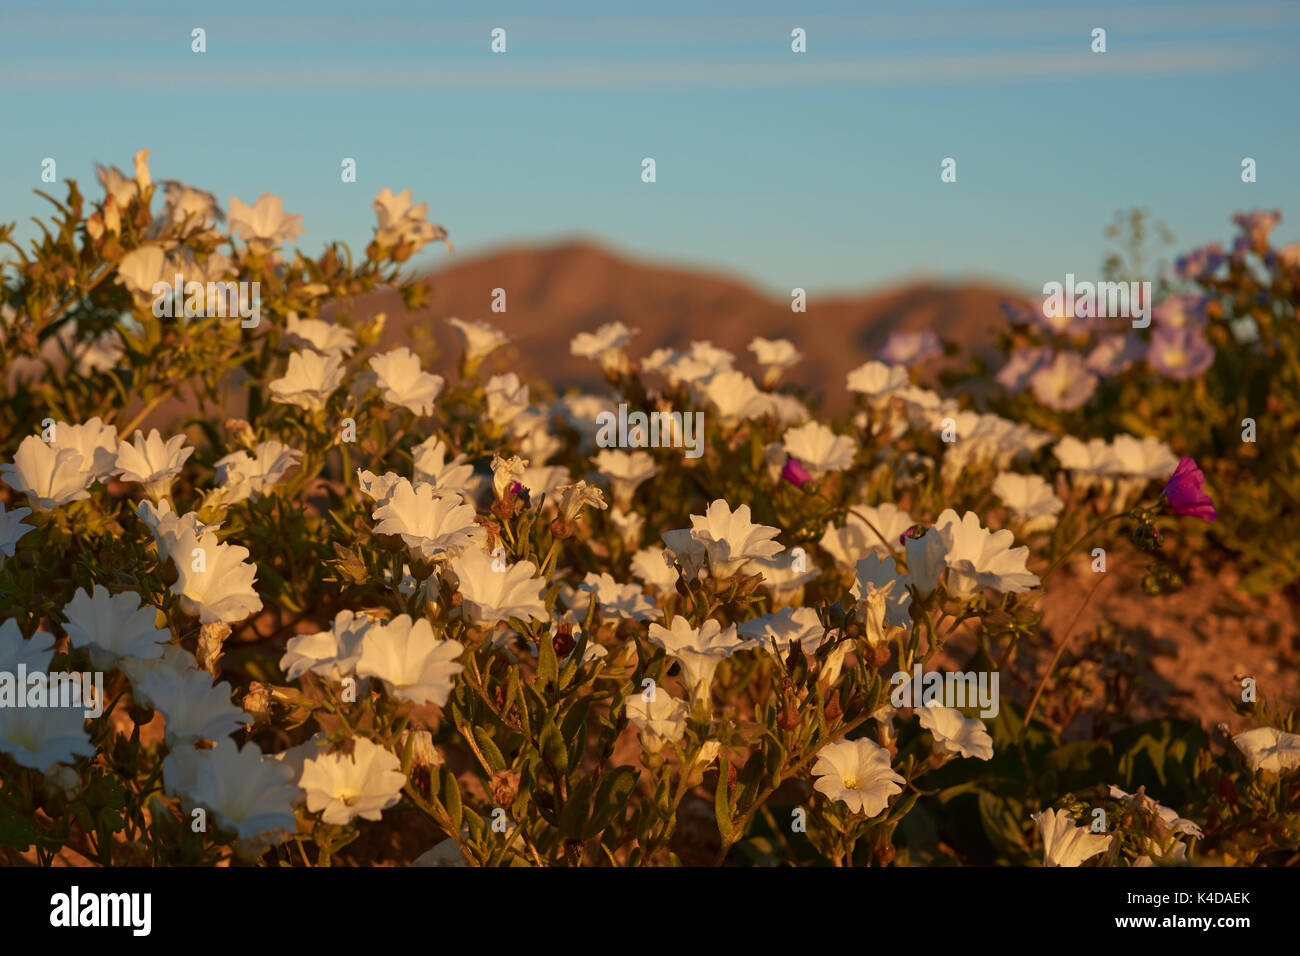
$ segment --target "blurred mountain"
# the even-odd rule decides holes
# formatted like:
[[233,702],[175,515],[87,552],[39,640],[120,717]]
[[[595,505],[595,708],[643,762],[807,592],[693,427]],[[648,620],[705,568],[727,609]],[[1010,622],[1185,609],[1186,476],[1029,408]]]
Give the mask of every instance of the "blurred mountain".
[[[985,348],[1005,320],[998,304],[1004,300],[1025,301],[1021,294],[983,284],[918,281],[860,294],[821,296],[810,289],[806,313],[792,313],[789,299],[776,298],[740,280],[712,272],[634,260],[591,242],[576,241],[544,246],[515,246],[464,260],[455,258],[429,275],[433,288],[426,308],[408,314],[395,292],[376,293],[352,304],[348,312],[358,317],[384,311],[388,318],[381,346],[412,345],[418,352],[431,334],[441,350],[438,371],[454,365],[461,347],[447,317],[483,320],[507,332],[514,341],[504,364],[525,379],[546,378],[558,391],[568,386],[595,387],[604,381],[596,365],[568,354],[573,335],[616,320],[640,331],[629,351],[634,360],[660,346],[679,348],[694,340],[707,340],[736,354],[738,368],[757,371],[746,345],[756,336],[791,339],[805,357],[786,377],[827,398],[827,408],[842,407],[847,398],[842,387],[848,371],[875,355],[892,332],[930,329],[965,352]],[[506,290],[506,312],[491,312],[495,288]]]

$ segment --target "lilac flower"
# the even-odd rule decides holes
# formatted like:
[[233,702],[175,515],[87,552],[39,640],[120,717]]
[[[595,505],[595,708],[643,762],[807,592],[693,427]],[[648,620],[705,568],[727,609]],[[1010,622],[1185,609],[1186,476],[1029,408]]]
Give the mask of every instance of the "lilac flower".
[[806,483],[812,479],[811,475],[798,459],[793,457],[788,457],[781,471],[781,478],[800,488]]
[[1203,491],[1204,475],[1192,458],[1183,456],[1163,492],[1163,496],[1167,501],[1173,514],[1191,516],[1210,522],[1217,521],[1217,514],[1212,499]]
[[1007,363],[997,374],[996,381],[1010,392],[1018,393],[1026,389],[1032,376],[1051,362],[1053,353],[1049,347],[1022,347],[1014,350],[1010,355]]
[[1030,386],[1039,402],[1056,411],[1069,411],[1084,405],[1095,391],[1098,383],[1097,376],[1088,370],[1082,357],[1077,352],[1063,351],[1057,355],[1051,364],[1038,370],[1030,379]]
[[1107,377],[1121,374],[1145,355],[1146,346],[1141,337],[1132,333],[1111,335],[1101,340],[1087,357],[1086,364],[1089,369],[1100,376]]
[[1268,212],[1258,210],[1247,213],[1235,213],[1232,220],[1241,230],[1250,245],[1261,248],[1267,244],[1269,234],[1281,221],[1282,216],[1280,210],[1275,210]]
[[1176,260],[1175,271],[1180,277],[1188,279],[1202,279],[1211,276],[1227,260],[1220,243],[1211,243],[1194,250]]
[[1160,329],[1153,335],[1146,358],[1149,365],[1158,372],[1173,380],[1184,381],[1201,375],[1212,365],[1215,357],[1215,350],[1198,328],[1186,328]]
[[1205,308],[1209,300],[1205,297],[1182,294],[1175,294],[1166,298],[1153,309],[1153,316],[1157,329],[1165,329],[1202,328],[1206,322]]
[[880,360],[893,365],[911,366],[938,356],[942,354],[942,347],[938,338],[933,331],[927,329],[919,332],[894,332],[879,353]]
[[1014,325],[1030,325],[1036,322],[1034,309],[1012,302],[1005,301],[1000,303],[1000,307],[1010,323]]

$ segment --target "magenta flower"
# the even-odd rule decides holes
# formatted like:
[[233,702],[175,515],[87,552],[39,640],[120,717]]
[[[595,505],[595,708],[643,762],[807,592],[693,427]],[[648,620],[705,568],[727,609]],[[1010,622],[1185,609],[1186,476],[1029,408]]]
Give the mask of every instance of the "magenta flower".
[[1191,516],[1210,522],[1217,521],[1217,514],[1212,499],[1203,491],[1204,475],[1192,458],[1183,456],[1164,490],[1163,495],[1168,502],[1173,514]]
[[781,478],[800,488],[806,483],[812,479],[812,475],[799,460],[793,457],[788,457],[781,471]]

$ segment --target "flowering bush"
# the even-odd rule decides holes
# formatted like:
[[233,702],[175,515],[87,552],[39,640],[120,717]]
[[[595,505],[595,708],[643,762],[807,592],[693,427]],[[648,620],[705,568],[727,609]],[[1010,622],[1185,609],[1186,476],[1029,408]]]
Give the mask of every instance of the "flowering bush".
[[[450,319],[464,346],[455,369],[409,349],[375,350],[381,321],[352,317],[354,297],[387,286],[416,309],[428,291],[401,263],[445,233],[407,193],[379,193],[375,236],[361,260],[337,243],[314,259],[282,247],[303,229],[273,195],[221,212],[213,196],[177,182],[153,183],[144,151],[131,175],[101,169],[104,198],[89,209],[74,182],[30,249],[6,242],[0,354],[7,395],[0,416],[0,682],[0,732],[0,847],[31,862],[496,865],[994,863],[1061,865],[1287,861],[1300,849],[1300,718],[1251,695],[1238,705],[1250,726],[1217,750],[1199,725],[1172,716],[1077,740],[1046,699],[1071,692],[1040,624],[1045,583],[1077,552],[1112,550],[1117,575],[1141,561],[1152,593],[1174,588],[1186,574],[1167,547],[1208,549],[1204,528],[1228,528],[1212,545],[1251,565],[1256,587],[1293,580],[1295,554],[1250,523],[1282,512],[1257,483],[1296,481],[1277,442],[1295,416],[1294,390],[1261,413],[1257,458],[1227,447],[1227,424],[1258,408],[1256,388],[1295,386],[1295,267],[1269,251],[1260,219],[1243,220],[1262,274],[1234,252],[1213,268],[1206,252],[1182,271],[1219,297],[1206,322],[1256,317],[1255,345],[1186,329],[1157,343],[1101,342],[1107,364],[1064,348],[1072,332],[1027,333],[1001,381],[1040,383],[991,413],[918,385],[908,367],[942,351],[932,334],[900,338],[847,378],[856,408],[846,420],[822,419],[781,376],[800,356],[789,341],[754,340],[757,380],[709,342],[632,357],[635,330],[614,324],[575,337],[571,349],[604,370],[608,394],[561,394],[493,368],[509,338],[483,322]],[[53,704],[63,674],[96,675],[86,712]],[[241,291],[214,311],[211,284]],[[1149,374],[1194,369],[1153,390]]]

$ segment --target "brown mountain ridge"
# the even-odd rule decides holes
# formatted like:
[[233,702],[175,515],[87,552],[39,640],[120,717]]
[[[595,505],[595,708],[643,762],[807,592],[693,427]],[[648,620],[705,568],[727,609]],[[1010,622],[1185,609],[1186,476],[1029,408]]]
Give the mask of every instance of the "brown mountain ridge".
[[[457,335],[445,320],[452,317],[483,320],[507,332],[513,339],[509,364],[523,379],[544,378],[560,391],[569,386],[596,387],[603,379],[595,364],[569,355],[572,336],[618,320],[640,332],[629,351],[634,359],[660,347],[680,348],[695,340],[707,340],[736,354],[738,368],[757,369],[746,347],[755,336],[791,339],[805,357],[786,377],[825,397],[829,408],[844,407],[844,378],[851,369],[874,356],[892,332],[930,330],[964,350],[984,347],[1005,320],[999,303],[1025,300],[1021,294],[981,283],[910,282],[862,294],[822,296],[809,289],[806,313],[792,313],[789,299],[776,298],[740,280],[710,272],[634,260],[589,241],[568,241],[546,246],[514,246],[447,264],[429,273],[432,288],[427,307],[408,313],[395,293],[383,292],[363,298],[351,310],[357,317],[388,313],[381,348],[397,347],[433,334],[447,365],[460,353]],[[495,289],[505,290],[506,312],[491,312]]]

